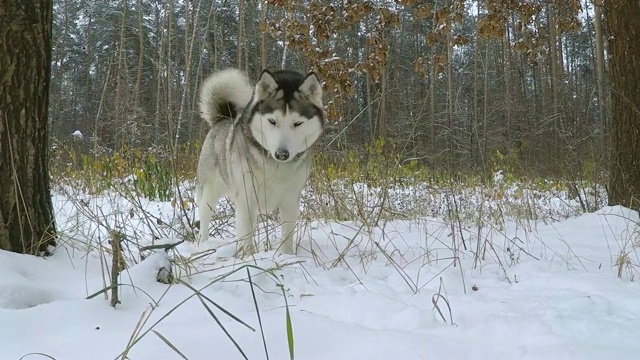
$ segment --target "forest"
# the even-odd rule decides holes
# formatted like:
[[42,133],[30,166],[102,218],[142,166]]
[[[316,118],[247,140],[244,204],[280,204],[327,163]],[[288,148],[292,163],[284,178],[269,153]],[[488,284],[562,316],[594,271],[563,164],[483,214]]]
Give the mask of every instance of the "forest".
[[601,181],[607,159],[609,126],[606,51],[601,7],[590,1],[411,1],[250,1],[175,1],[101,1],[65,0],[54,3],[50,128],[55,140],[67,141],[76,130],[84,135],[84,148],[94,154],[126,148],[154,149],[160,152],[186,144],[197,147],[206,129],[197,112],[198,89],[203,77],[216,70],[233,66],[246,70],[254,80],[263,69],[293,68],[303,72],[314,70],[323,78],[330,125],[323,139],[326,153],[339,158],[351,149],[362,153],[379,139],[403,161],[414,160],[438,170],[488,173],[496,159],[508,156],[517,175],[575,178],[588,171],[593,180]]
[[637,359],[640,352],[640,286],[640,40],[640,2],[636,0],[46,0],[2,0],[0,4],[0,325],[0,359],[304,359],[308,360],[541,359]]

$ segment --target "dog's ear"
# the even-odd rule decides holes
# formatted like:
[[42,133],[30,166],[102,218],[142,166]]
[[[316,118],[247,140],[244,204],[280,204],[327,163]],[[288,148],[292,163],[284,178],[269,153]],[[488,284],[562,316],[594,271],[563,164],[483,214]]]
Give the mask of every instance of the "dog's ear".
[[310,72],[305,79],[299,89],[313,104],[321,108],[323,107],[322,102],[322,87],[317,76],[314,72]]
[[255,88],[255,95],[257,100],[264,100],[274,94],[278,87],[278,85],[275,79],[271,73],[267,70],[263,70],[259,80]]

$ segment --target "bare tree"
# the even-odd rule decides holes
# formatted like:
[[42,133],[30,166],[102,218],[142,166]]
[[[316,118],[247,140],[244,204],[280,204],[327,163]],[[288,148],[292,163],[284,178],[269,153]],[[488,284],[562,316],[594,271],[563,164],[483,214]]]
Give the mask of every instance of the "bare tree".
[[596,39],[595,43],[597,74],[598,100],[600,122],[602,135],[605,136],[608,130],[606,113],[605,96],[605,84],[604,76],[605,78],[604,50],[602,28],[602,0],[592,0],[594,5],[594,15],[595,35]]
[[[284,66],[321,74],[326,92],[327,113],[340,143],[332,135],[325,138],[338,151],[365,151],[367,143],[382,137],[404,155],[420,158],[439,169],[455,165],[462,171],[488,170],[502,162],[519,160],[523,165],[511,166],[513,172],[524,170],[536,176],[565,176],[568,168],[581,173],[580,158],[604,163],[608,139],[603,136],[608,104],[608,70],[602,57],[608,51],[595,40],[606,37],[603,20],[599,35],[594,36],[600,18],[588,3],[600,4],[601,0],[474,0],[450,0],[374,2],[238,0],[147,0],[92,2],[88,0],[62,0],[54,4],[54,37],[50,116],[55,123],[50,130],[60,140],[74,130],[93,131],[98,157],[125,144],[125,149],[152,149],[165,160],[179,148],[186,156],[195,154],[203,136],[196,106],[197,93],[203,74],[220,68],[241,66],[254,79],[262,68]],[[505,161],[498,159],[504,154],[514,154]]]
[[637,39],[640,34],[640,1],[608,1],[604,7],[609,36],[609,41],[611,76],[611,131],[613,152],[611,161],[609,199],[609,205],[622,205],[640,210],[640,86],[640,44]]
[[51,63],[52,3],[47,0],[38,1],[4,0],[0,3],[0,22],[2,26],[0,33],[0,249],[33,254],[48,253],[49,245],[55,245],[55,230],[49,182],[48,165],[48,119],[49,87]]

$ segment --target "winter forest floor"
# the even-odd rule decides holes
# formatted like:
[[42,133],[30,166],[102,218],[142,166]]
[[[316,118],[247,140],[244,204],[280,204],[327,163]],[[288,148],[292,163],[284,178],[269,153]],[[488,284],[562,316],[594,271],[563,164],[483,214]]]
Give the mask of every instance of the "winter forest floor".
[[[298,256],[283,255],[271,250],[243,259],[233,258],[233,221],[228,204],[221,202],[218,219],[212,221],[212,235],[207,243],[183,242],[166,255],[161,251],[139,253],[140,246],[190,239],[184,218],[193,218],[194,208],[106,191],[98,197],[59,187],[53,197],[58,228],[64,233],[53,256],[45,259],[0,251],[0,359],[96,360],[101,359],[290,359],[290,342],[296,359],[386,359],[638,359],[640,348],[639,266],[640,228],[638,214],[621,207],[602,207],[592,212],[580,211],[576,200],[561,191],[532,192],[514,185],[497,193],[470,188],[454,191],[429,192],[418,186],[390,192],[387,207],[411,216],[381,216],[372,222],[370,217],[325,220],[306,205],[301,221],[301,241]],[[103,292],[86,300],[108,286],[111,263],[108,229],[123,233],[127,269],[120,275],[120,303],[114,310]],[[350,191],[364,210],[360,212],[376,213],[376,200],[381,193],[356,183]],[[169,286],[156,281],[156,274],[169,258],[177,281]],[[265,244],[280,230],[272,220],[267,221],[269,232],[260,236]],[[291,330],[287,331],[287,311],[290,315]],[[416,206],[429,211],[411,212]],[[306,199],[322,195],[306,194]]]

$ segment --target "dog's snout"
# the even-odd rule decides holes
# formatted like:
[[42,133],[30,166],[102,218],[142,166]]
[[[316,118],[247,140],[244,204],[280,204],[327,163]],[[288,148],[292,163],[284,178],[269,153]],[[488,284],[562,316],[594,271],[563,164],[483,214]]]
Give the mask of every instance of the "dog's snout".
[[275,158],[278,160],[282,161],[286,161],[289,157],[290,155],[288,150],[284,149],[278,149],[275,153]]

